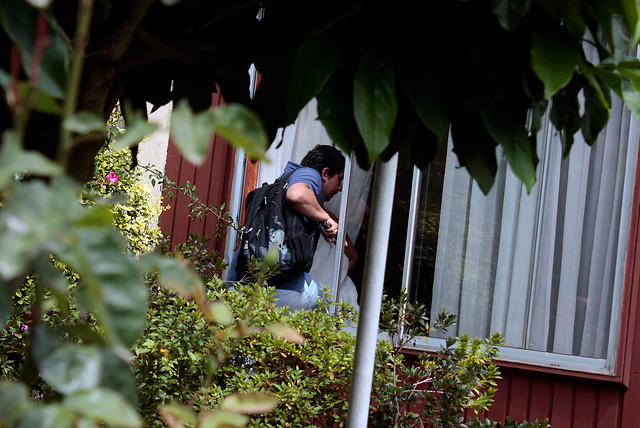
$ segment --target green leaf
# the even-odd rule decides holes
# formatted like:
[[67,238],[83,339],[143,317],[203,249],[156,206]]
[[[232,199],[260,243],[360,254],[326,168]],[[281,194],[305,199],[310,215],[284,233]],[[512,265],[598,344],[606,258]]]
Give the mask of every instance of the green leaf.
[[390,63],[380,56],[373,48],[361,58],[355,73],[353,93],[354,115],[358,129],[367,149],[370,165],[385,149],[389,145],[391,133],[395,122],[398,110],[398,103],[396,95],[395,73]]
[[[133,111],[127,118],[126,128],[124,134],[118,134],[117,138],[113,144],[112,149],[115,151],[138,144],[150,135],[160,126],[154,122],[149,122],[139,111]],[[131,111],[130,107],[127,111]]]
[[60,116],[62,113],[62,107],[59,101],[47,93],[36,87],[36,88],[31,87],[28,82],[20,82],[18,85],[19,94],[23,99],[27,99],[27,97],[33,97],[30,106],[33,110],[47,114]]
[[531,51],[531,61],[532,67],[535,73],[544,84],[545,99],[549,99],[556,93],[570,82],[576,67],[576,63],[578,59],[579,53],[575,39],[569,34],[565,28],[556,24],[552,25],[546,23],[538,26],[534,29]]
[[574,139],[574,134],[581,128],[581,119],[579,111],[580,107],[578,96],[580,88],[578,84],[572,81],[567,87],[558,92],[553,99],[550,118],[557,130],[561,131],[561,135],[563,147],[563,156],[567,156],[572,146]]
[[34,181],[27,183],[21,183],[14,194],[7,198],[0,213],[0,241],[6,246],[0,254],[0,277],[11,279],[23,273],[29,263],[40,254],[54,252],[62,245],[60,238],[68,231],[68,220],[76,217],[80,208],[78,200],[78,187],[67,180],[54,180],[50,187],[40,181]]
[[[29,6],[27,2],[20,0],[3,0],[0,4],[0,19],[2,19],[2,26],[7,34],[20,49],[23,67],[27,76],[33,77],[33,66],[36,38],[38,33],[37,24],[39,14],[35,9]],[[64,98],[64,90],[66,82],[67,47],[52,25],[48,25],[46,33],[46,44],[43,50],[40,65],[37,69],[38,76],[37,87],[54,98],[60,99]]]
[[250,415],[255,414],[267,413],[277,406],[279,402],[277,398],[270,394],[265,392],[255,391],[256,392],[240,393],[235,393],[225,398],[221,406],[224,410],[237,413]]
[[421,67],[411,61],[400,69],[400,75],[408,97],[414,107],[417,114],[427,128],[433,132],[441,143],[446,141],[449,132],[450,120],[445,110],[444,104],[444,97],[440,81],[435,73],[432,69]]
[[82,286],[78,288],[78,301],[82,308],[95,314],[106,332],[109,341],[130,348],[136,341],[145,323],[147,298],[147,288],[142,279],[142,275],[133,255],[124,253],[125,246],[122,235],[110,228],[84,228],[76,231],[77,241],[61,249],[58,253],[61,259],[68,263],[83,279]]
[[568,0],[536,0],[536,3],[540,5],[549,15],[558,20],[562,19],[565,15],[566,9],[567,11]]
[[26,174],[28,173],[43,176],[53,177],[62,175],[64,171],[60,165],[50,160],[39,153],[34,151],[24,151],[21,146],[20,137],[13,131],[5,131],[3,138],[3,142],[0,148],[0,188],[1,188],[14,181],[16,174]]
[[521,18],[525,16],[534,0],[491,0],[491,5],[493,12],[499,23],[506,31],[513,31],[521,19]]
[[162,417],[169,426],[176,426],[176,423],[184,424],[188,426],[196,426],[198,423],[197,416],[192,408],[176,403],[171,403],[167,405],[160,406],[158,410]]
[[250,420],[248,416],[239,414],[219,411],[203,413],[198,422],[198,428],[244,428],[248,425]]
[[564,22],[570,34],[574,36],[577,39],[582,39],[586,30],[586,25],[583,14],[582,9],[582,5],[581,0],[569,0],[566,12],[564,16]]
[[79,391],[73,394],[68,395],[63,401],[64,406],[90,419],[100,422],[104,424],[125,427],[138,427],[142,425],[140,418],[136,409],[119,394],[111,390],[103,388],[96,388],[86,391]]
[[298,330],[289,325],[281,323],[275,323],[271,324],[268,324],[264,330],[276,336],[284,339],[291,343],[302,345],[304,344],[305,340],[304,336],[301,335]]
[[200,278],[192,267],[187,261],[163,256],[153,253],[149,253],[142,257],[142,261],[147,271],[158,270],[158,283],[167,290],[171,290],[186,298],[192,298],[200,301],[204,301],[204,287]]
[[111,226],[113,223],[113,214],[108,206],[102,205],[94,205],[87,209],[85,214],[71,223],[75,226],[84,227],[89,227],[93,226],[102,227]]
[[497,169],[497,164],[495,152],[496,143],[487,132],[483,125],[482,120],[479,116],[468,114],[455,119],[452,123],[452,128],[453,150],[457,157],[461,166],[465,167],[484,193],[488,194],[492,187],[494,182]]
[[82,134],[86,134],[90,132],[99,131],[106,134],[106,125],[105,121],[94,114],[86,111],[82,111],[75,114],[66,119],[61,126],[67,131]]
[[[599,134],[606,125],[609,119],[611,110],[609,101],[603,106],[602,99],[602,90],[598,91],[588,84],[583,91],[585,99],[584,112],[582,119],[582,133],[586,143],[592,145],[596,140]],[[606,94],[609,95],[608,88]]]
[[613,56],[613,60],[616,64],[626,59],[629,48],[629,39],[624,26],[624,18],[618,14],[611,14],[611,26],[610,45],[612,46]]
[[631,34],[632,41],[632,45],[635,46],[640,39],[640,0],[621,0],[622,8],[623,6],[625,20],[628,28]]
[[361,142],[361,138],[353,116],[353,74],[348,72],[352,71],[341,68],[335,72],[327,83],[317,95],[317,102],[318,118],[322,123],[331,139],[345,152],[349,153]]
[[61,348],[63,344],[62,338],[49,327],[42,324],[43,323],[37,323],[33,329],[33,337],[31,354],[37,366],[39,366],[57,350]]
[[232,324],[234,320],[233,314],[231,310],[227,304],[223,301],[216,301],[211,303],[207,306],[207,310],[204,314],[209,321],[216,322],[227,326]]
[[[514,109],[510,108],[509,104],[504,104],[502,109],[486,110],[482,112],[482,117],[485,128],[494,140],[501,144],[510,166],[515,175],[525,184],[528,193],[530,193],[536,181],[536,168],[538,163],[538,159],[535,146],[530,139],[523,123],[517,115],[512,114]],[[533,141],[535,144],[535,137]]]
[[129,360],[125,359],[117,352],[110,348],[101,347],[102,366],[101,385],[109,389],[119,393],[130,403],[134,405],[138,405],[137,386],[133,378],[130,365]]
[[634,115],[636,119],[640,118],[640,96],[636,90],[634,85],[630,78],[623,77],[621,80],[621,85],[622,97],[626,106]]
[[215,130],[215,125],[210,112],[206,111],[194,114],[186,99],[182,99],[173,110],[171,120],[171,134],[177,146],[185,158],[196,165],[201,164],[205,159],[212,143]]
[[20,422],[17,426],[17,428],[75,428],[74,420],[75,418],[73,412],[63,406],[56,404],[47,404],[43,405],[35,406],[21,418]]
[[29,393],[26,386],[22,383],[16,381],[0,380],[0,421],[4,421],[10,423],[10,424],[19,419],[24,414],[30,410],[31,404],[29,397]]
[[242,105],[233,103],[222,106],[216,108],[211,111],[216,134],[220,135],[233,145],[243,149],[251,159],[257,160],[261,159],[265,159],[265,153],[270,144],[265,130],[261,120],[253,111]]
[[316,96],[329,79],[337,67],[342,57],[342,47],[336,39],[325,35],[321,35],[309,39],[300,46],[293,59],[290,72],[289,83],[286,94],[288,118],[290,122],[294,121],[298,113],[312,98]]
[[40,374],[46,382],[58,391],[64,394],[67,394],[84,389],[91,389],[98,385],[100,379],[102,362],[100,353],[98,348],[88,345],[70,344],[66,344],[55,351],[40,364]]

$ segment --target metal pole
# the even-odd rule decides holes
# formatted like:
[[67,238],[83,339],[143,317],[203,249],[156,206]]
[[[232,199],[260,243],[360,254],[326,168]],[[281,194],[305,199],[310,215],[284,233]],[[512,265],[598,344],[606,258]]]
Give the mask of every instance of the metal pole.
[[366,251],[365,268],[363,280],[363,291],[360,309],[352,379],[346,428],[366,428],[368,419],[378,330],[388,245],[398,158],[397,154],[386,163],[377,162],[376,167],[369,234]]
[[[334,294],[334,298],[337,303],[338,299],[338,296],[340,284],[340,276],[342,268],[342,260],[344,252],[344,244],[346,240],[346,226],[348,222],[347,215],[349,192],[351,180],[351,174],[354,157],[348,154],[345,164],[343,186],[339,217],[339,229],[336,238],[336,250],[334,262],[334,269],[332,277],[331,289]],[[335,313],[335,305],[330,308],[331,313]]]

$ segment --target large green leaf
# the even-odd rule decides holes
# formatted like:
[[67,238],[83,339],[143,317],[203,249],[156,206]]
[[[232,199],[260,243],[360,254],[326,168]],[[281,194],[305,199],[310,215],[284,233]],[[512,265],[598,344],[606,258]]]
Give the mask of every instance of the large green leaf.
[[248,424],[250,420],[248,416],[230,412],[215,411],[213,412],[209,412],[202,414],[198,422],[198,428],[245,428]]
[[129,361],[125,359],[111,348],[101,347],[102,367],[101,385],[107,388],[115,391],[119,393],[131,404],[137,405],[138,401],[136,388],[136,384],[133,378]]
[[536,181],[536,169],[538,162],[535,144],[535,138],[532,142],[523,123],[518,116],[513,114],[513,109],[509,109],[510,106],[505,105],[503,109],[487,110],[483,111],[482,116],[483,122],[491,137],[501,144],[512,171],[526,186],[528,192],[530,193]]
[[348,153],[352,152],[361,141],[361,137],[356,126],[353,114],[353,71],[347,68],[339,68],[327,83],[317,95],[317,102],[318,118],[322,123],[328,134],[334,143],[338,145],[341,149]]
[[562,19],[565,15],[568,5],[569,0],[536,0],[536,3],[542,6],[543,8],[549,15],[558,20]]
[[495,149],[496,143],[487,132],[480,117],[472,114],[467,114],[453,120],[451,130],[453,142],[453,150],[456,154],[461,167],[465,167],[484,193],[488,194],[492,187],[495,180],[495,176],[497,169],[497,165]]
[[63,168],[58,164],[50,160],[38,152],[30,151],[25,151],[22,149],[19,137],[14,131],[6,131],[3,135],[3,141],[0,150],[0,188],[14,181],[16,174],[33,174],[43,176],[60,176],[63,172]]
[[224,410],[248,415],[266,413],[273,409],[279,402],[277,398],[268,393],[259,391],[254,392],[240,393],[235,393],[227,397],[224,401],[221,406]]
[[159,284],[168,290],[173,291],[186,298],[202,301],[204,297],[204,287],[200,278],[192,267],[187,261],[163,256],[154,253],[150,253],[143,256],[141,260],[146,271],[158,270],[158,280]]
[[90,390],[76,392],[67,396],[63,401],[64,406],[86,417],[107,425],[125,427],[138,427],[142,425],[140,418],[136,409],[119,394],[111,390],[103,388],[95,388]]
[[83,211],[78,201],[79,188],[69,180],[55,180],[49,186],[40,181],[34,181],[27,183],[21,183],[17,188],[16,192],[5,199],[3,208],[0,212],[0,240],[4,247],[0,254],[0,277],[10,279],[20,275],[35,258],[42,254],[54,253],[62,246],[63,238],[68,232],[68,222],[79,216]]
[[24,70],[28,76],[34,77],[34,55],[38,29],[38,18],[44,21],[47,30],[45,34],[46,40],[40,41],[44,44],[39,66],[36,68],[38,77],[37,87],[48,94],[59,99],[63,98],[66,79],[67,48],[57,32],[45,21],[43,16],[39,15],[35,9],[22,0],[3,0],[0,4],[0,17],[2,21],[2,27],[13,41],[20,49]]
[[392,129],[396,119],[398,108],[398,102],[396,96],[395,73],[392,65],[373,48],[361,58],[355,73],[353,93],[354,115],[357,126],[368,152],[369,164],[373,162],[385,149],[389,145]]
[[579,54],[578,44],[565,28],[557,24],[544,21],[536,26],[533,35],[531,50],[531,62],[533,70],[544,84],[545,99],[549,99],[556,93],[570,82],[576,67]]
[[491,0],[491,4],[493,12],[499,23],[506,31],[513,31],[523,16],[525,16],[534,0]]
[[140,111],[134,110],[130,107],[126,110],[130,112],[127,116],[126,121],[126,128],[124,134],[119,134],[113,146],[113,150],[118,150],[135,145],[139,143],[153,133],[159,126],[156,122],[150,122],[144,117]]
[[551,120],[556,129],[560,131],[563,147],[563,156],[567,156],[569,153],[574,141],[574,134],[581,128],[580,106],[578,98],[580,87],[574,80],[565,88],[558,92],[553,98],[551,112]]
[[621,85],[622,97],[627,107],[633,113],[635,118],[640,118],[640,96],[635,88],[634,84],[629,78],[623,77],[621,80]]
[[85,134],[90,132],[97,131],[105,134],[106,139],[106,125],[103,119],[90,112],[83,111],[75,114],[69,117],[63,122],[62,127],[67,131],[81,134]]
[[111,228],[83,228],[76,231],[78,240],[62,248],[58,253],[61,259],[68,263],[82,278],[82,282],[78,288],[78,300],[84,310],[94,312],[107,333],[108,340],[116,344],[121,344],[127,348],[131,347],[136,341],[145,323],[147,296],[147,288],[133,256],[124,252],[124,242],[122,236]]
[[58,391],[64,394],[68,394],[80,390],[93,388],[99,384],[102,368],[102,361],[100,352],[98,348],[94,346],[70,343],[62,346],[41,362],[39,367],[41,375],[46,382]]
[[432,69],[419,66],[415,63],[409,62],[399,72],[408,97],[414,107],[417,114],[427,128],[433,132],[437,137],[439,142],[445,142],[448,135],[450,120],[445,110],[444,103],[444,96],[440,80]]
[[627,24],[627,27],[631,33],[632,39],[632,44],[635,45],[640,39],[640,0],[620,0],[623,7],[625,19]]
[[[610,96],[608,87],[605,93],[602,89],[599,91],[590,85],[586,85],[583,92],[585,99],[584,107],[585,107],[582,119],[582,133],[586,143],[590,145],[595,142],[599,134],[606,125],[609,119],[611,111],[610,106]],[[609,97],[609,101],[605,99],[606,104],[603,104],[601,99],[603,95]],[[595,83],[599,86],[598,82]]]
[[213,139],[215,127],[210,115],[206,112],[201,112],[198,114],[194,114],[186,99],[183,99],[174,107],[171,118],[171,134],[174,141],[184,157],[191,162],[197,165],[204,162]]
[[24,415],[17,426],[17,428],[75,428],[75,416],[72,411],[58,404],[47,404],[35,406]]
[[338,65],[342,57],[342,47],[336,39],[325,35],[321,35],[309,39],[300,46],[292,61],[288,87],[286,95],[288,120],[293,123],[298,113],[318,93],[327,82]]
[[30,409],[31,405],[29,398],[29,393],[25,384],[16,381],[0,380],[0,420],[11,424],[18,419]]
[[256,160],[264,159],[266,151],[269,146],[269,140],[261,120],[255,113],[246,107],[240,104],[227,104],[229,105],[220,106],[211,111],[211,115],[215,129],[215,133],[220,135],[233,145],[243,149],[251,159]]

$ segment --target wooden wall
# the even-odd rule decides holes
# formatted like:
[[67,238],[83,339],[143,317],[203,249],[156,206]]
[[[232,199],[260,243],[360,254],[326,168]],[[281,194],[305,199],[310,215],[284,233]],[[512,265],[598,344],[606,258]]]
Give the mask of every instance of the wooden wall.
[[[196,193],[203,203],[219,207],[223,203],[228,207],[230,201],[232,180],[235,166],[235,150],[222,138],[215,136],[211,145],[208,156],[203,164],[196,166],[184,159],[170,138],[166,167],[166,175],[173,181],[183,186],[188,182],[196,185]],[[163,232],[170,234],[172,243],[177,244],[185,242],[191,233],[196,232],[199,236],[206,235],[211,236],[219,223],[217,218],[212,215],[207,216],[202,220],[189,221],[189,206],[190,200],[182,194],[178,194],[177,198],[170,202],[163,201],[171,205],[171,209],[163,212],[160,218],[160,226]],[[214,239],[210,244],[210,248],[224,254],[226,233],[221,237]],[[212,107],[225,103],[217,93],[212,95]]]

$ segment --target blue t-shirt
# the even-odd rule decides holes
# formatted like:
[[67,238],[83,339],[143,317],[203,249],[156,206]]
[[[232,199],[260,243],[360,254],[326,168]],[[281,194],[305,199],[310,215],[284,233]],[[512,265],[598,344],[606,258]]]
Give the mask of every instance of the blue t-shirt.
[[286,166],[280,178],[291,171],[297,168],[297,169],[291,176],[289,180],[289,186],[290,186],[296,183],[304,183],[308,185],[315,194],[319,204],[323,207],[324,201],[324,196],[322,180],[320,173],[314,169],[309,167],[303,167],[296,163],[289,161]]

